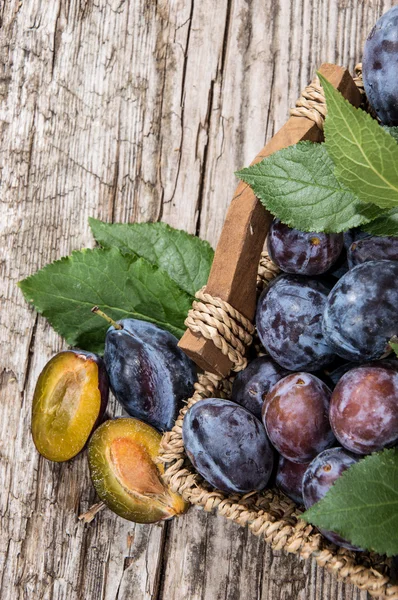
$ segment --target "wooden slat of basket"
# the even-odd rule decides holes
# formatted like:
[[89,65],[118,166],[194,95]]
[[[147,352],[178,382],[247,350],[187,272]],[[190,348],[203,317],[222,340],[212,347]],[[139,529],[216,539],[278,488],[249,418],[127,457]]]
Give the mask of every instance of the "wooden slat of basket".
[[[248,185],[241,181],[237,188],[228,212],[216,251],[206,290],[211,296],[218,297],[227,302],[248,319],[252,320],[255,313],[257,268],[267,232],[273,217],[262,206]],[[283,148],[303,140],[319,142],[324,138],[321,127],[322,119],[316,112],[314,120],[301,115],[306,111],[296,110],[286,123],[273,137],[254,159],[253,164]],[[178,344],[203,370],[215,373],[223,377],[227,376],[233,366],[232,361],[219,350],[211,340],[206,339],[199,333],[193,333],[188,329]],[[338,66],[326,63],[321,66],[319,70],[353,105],[360,106],[361,96],[348,70]]]

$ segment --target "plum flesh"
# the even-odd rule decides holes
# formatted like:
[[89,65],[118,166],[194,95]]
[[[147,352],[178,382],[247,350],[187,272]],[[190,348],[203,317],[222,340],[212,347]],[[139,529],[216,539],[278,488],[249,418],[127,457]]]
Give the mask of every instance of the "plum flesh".
[[80,350],[70,350],[56,354],[45,366],[38,379],[34,394],[32,412],[32,434],[35,445],[40,454],[49,460],[57,462],[67,461],[79,453],[84,447],[92,431],[100,421],[107,405],[109,388],[108,379],[102,359],[94,354]]
[[113,512],[126,519],[139,523],[152,523],[171,518],[186,511],[188,507],[182,497],[170,490],[161,478],[165,468],[158,460],[161,434],[149,425],[133,418],[121,418],[103,423],[93,434],[88,447],[88,455],[91,477],[98,496]]

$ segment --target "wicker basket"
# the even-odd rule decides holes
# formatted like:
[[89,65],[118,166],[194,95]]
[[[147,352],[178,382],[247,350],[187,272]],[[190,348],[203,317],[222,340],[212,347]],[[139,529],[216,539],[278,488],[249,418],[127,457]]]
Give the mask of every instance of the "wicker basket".
[[[275,549],[294,553],[303,558],[315,558],[318,564],[335,574],[339,579],[353,584],[375,597],[393,600],[398,600],[398,586],[391,581],[391,560],[372,553],[358,553],[339,548],[327,541],[316,529],[299,518],[302,510],[277,489],[268,489],[262,492],[252,492],[244,495],[236,494],[229,495],[209,486],[194,469],[185,453],[182,437],[182,425],[185,414],[191,406],[205,398],[214,397],[229,398],[233,376],[223,380],[210,373],[199,374],[194,394],[181,411],[173,429],[162,436],[161,459],[165,466],[164,478],[174,491],[179,492],[187,501],[208,511],[216,511],[222,516],[250,529],[254,535],[261,536]],[[239,352],[240,347],[250,345],[254,327],[232,307],[218,298],[214,298],[200,290],[186,323],[194,331],[195,323],[199,324],[203,333],[203,327],[208,327],[211,337],[225,353],[230,352],[235,355],[236,372],[245,366],[244,352]],[[324,117],[325,107],[319,99],[319,85],[312,82],[291,112],[314,111],[317,120]],[[266,253],[262,253],[258,273],[258,290],[263,289],[279,272]],[[357,65],[355,82],[362,94],[361,65]],[[315,85],[317,96],[316,102],[321,104],[321,108],[314,106],[313,97]],[[259,347],[254,344],[254,348],[259,351]],[[363,95],[363,100],[366,106],[366,99]]]

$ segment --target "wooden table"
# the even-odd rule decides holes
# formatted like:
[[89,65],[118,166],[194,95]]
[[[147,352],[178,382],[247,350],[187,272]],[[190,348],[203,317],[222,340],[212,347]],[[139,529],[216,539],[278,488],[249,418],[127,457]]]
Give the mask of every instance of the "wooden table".
[[156,526],[136,526],[105,511],[89,526],[83,526],[76,517],[95,500],[84,455],[65,465],[50,464],[36,454],[29,432],[32,392],[39,372],[47,360],[65,344],[25,303],[15,283],[45,264],[76,249],[93,245],[87,222],[89,216],[116,221],[163,220],[216,243],[236,182],[233,172],[250,161],[287,118],[288,109],[323,60],[353,66],[360,57],[364,40],[379,15],[390,7],[393,2],[342,0],[198,0],[190,2],[179,0],[2,0],[0,7],[0,204],[1,251],[0,262],[0,422],[1,434],[0,499],[1,503],[0,600],[256,600],[366,600],[366,594],[340,584],[313,564],[274,551],[237,525],[193,509],[180,520]]

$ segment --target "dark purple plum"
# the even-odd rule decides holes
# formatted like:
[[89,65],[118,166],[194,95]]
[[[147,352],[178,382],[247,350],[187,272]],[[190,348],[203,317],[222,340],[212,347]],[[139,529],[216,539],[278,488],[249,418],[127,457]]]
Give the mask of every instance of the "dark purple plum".
[[273,451],[262,424],[254,415],[244,408],[228,400],[210,398],[198,402],[189,409],[184,418],[183,425],[183,440],[186,452],[193,465],[206,481],[216,488],[229,493],[235,492],[244,493],[253,490],[262,490],[268,483],[273,467]]
[[[332,448],[322,452],[311,462],[304,475],[302,488],[303,492],[304,505],[307,510],[322,499],[336,480],[340,477],[342,473],[359,460],[341,448]],[[353,546],[337,534],[333,532],[320,529],[321,533],[332,542],[347,549],[359,551],[360,548]]]
[[269,255],[273,262],[283,271],[287,273],[313,276],[324,273],[329,270],[338,258],[343,248],[343,234],[310,233],[291,228],[284,224],[278,219],[274,219],[269,230],[267,241]]
[[352,268],[357,265],[365,262],[377,260],[398,260],[398,238],[394,237],[380,237],[372,236],[353,242],[347,252],[348,266]]
[[302,487],[303,478],[309,463],[295,463],[288,460],[282,456],[280,456],[276,474],[276,485],[281,491],[298,504],[303,504]]
[[388,343],[392,336],[398,333],[398,262],[385,260],[366,262],[353,268],[338,281],[327,299],[323,315],[322,330],[327,344],[340,356],[349,361],[360,362],[381,358],[389,349]]
[[264,397],[275,383],[289,373],[281,367],[268,356],[263,356],[253,360],[244,370],[239,372],[234,381],[232,389],[231,400],[239,404],[244,407],[261,420],[261,413],[264,400]]
[[293,373],[282,379],[272,387],[265,400],[262,413],[263,422],[270,441],[279,453],[290,461],[298,463],[308,463],[323,450],[333,445],[335,440],[329,421],[329,404],[331,393],[330,389],[319,379],[312,374],[304,373]]
[[381,17],[371,31],[365,43],[362,64],[362,72],[365,91],[370,104],[383,124],[393,126],[398,125],[398,79],[397,75],[398,53],[398,6],[394,6]]
[[324,338],[321,327],[322,316],[329,291],[328,287],[320,281],[296,275],[282,275],[275,279],[262,293],[258,301],[256,319],[257,330],[261,342],[273,359],[284,368],[293,371],[301,370],[314,371],[331,363],[334,357],[334,352]]
[[398,440],[398,368],[387,361],[386,366],[380,361],[372,365],[365,365],[348,371],[339,381],[332,395],[330,410],[330,420],[332,428],[341,445],[352,452],[359,454],[368,454],[396,444]]
[[111,388],[117,399],[129,415],[138,418],[162,431],[171,429],[183,400],[191,397],[196,376],[195,364],[177,347],[178,340],[170,333],[151,323],[133,319],[125,319],[118,322],[122,329],[117,329],[111,326],[106,335],[104,359],[109,376]]

